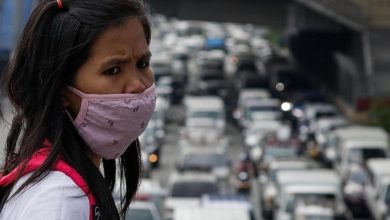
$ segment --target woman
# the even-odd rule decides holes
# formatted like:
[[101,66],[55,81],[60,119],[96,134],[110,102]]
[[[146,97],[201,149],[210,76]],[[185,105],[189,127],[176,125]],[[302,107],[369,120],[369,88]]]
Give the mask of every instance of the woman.
[[[137,138],[143,131],[151,117],[156,101],[153,74],[149,66],[151,55],[148,48],[151,36],[148,7],[140,0],[43,0],[34,10],[28,22],[12,59],[7,69],[9,98],[15,109],[15,115],[7,140],[5,163],[0,180],[0,219],[55,219],[62,220],[101,219],[106,220],[119,219],[119,214],[111,194],[115,181],[116,173],[120,173],[124,182],[124,196],[121,202],[121,214],[124,215],[137,189],[141,175],[140,150]],[[115,158],[119,158],[120,172],[116,172]]]

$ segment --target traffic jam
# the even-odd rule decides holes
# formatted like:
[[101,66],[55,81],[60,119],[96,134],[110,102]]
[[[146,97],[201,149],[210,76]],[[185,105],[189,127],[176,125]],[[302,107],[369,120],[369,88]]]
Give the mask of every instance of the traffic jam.
[[370,219],[380,220],[390,219],[390,167],[389,136],[383,128],[352,122],[345,117],[327,94],[322,91],[315,80],[301,73],[291,57],[287,49],[279,47],[270,37],[270,31],[266,28],[248,24],[223,23],[169,19],[159,14],[152,17],[153,30],[150,48],[153,55],[151,65],[154,75],[158,98],[153,118],[140,138],[143,162],[143,179],[136,197],[125,219],[158,220],[162,219],[183,220],[291,220]]

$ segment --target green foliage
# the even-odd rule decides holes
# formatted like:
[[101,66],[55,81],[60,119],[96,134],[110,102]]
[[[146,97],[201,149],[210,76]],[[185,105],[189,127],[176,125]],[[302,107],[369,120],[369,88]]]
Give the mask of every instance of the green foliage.
[[389,134],[390,132],[390,105],[382,104],[376,104],[372,109],[370,113],[373,125],[374,124],[383,127]]

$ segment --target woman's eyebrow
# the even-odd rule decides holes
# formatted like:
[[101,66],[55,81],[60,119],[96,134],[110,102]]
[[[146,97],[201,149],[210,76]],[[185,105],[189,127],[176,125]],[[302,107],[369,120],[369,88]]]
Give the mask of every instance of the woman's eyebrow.
[[150,59],[152,56],[152,54],[149,50],[147,51],[140,56],[142,60],[143,59]]
[[[119,64],[127,62],[131,59],[130,58],[126,56],[113,56],[105,59],[101,62],[101,66],[104,67],[115,64]],[[152,55],[152,53],[148,50],[140,55],[138,59],[150,59]]]
[[103,67],[115,64],[119,64],[127,62],[129,59],[128,57],[120,56],[112,56],[114,57],[110,57],[105,59],[101,62],[101,66]]

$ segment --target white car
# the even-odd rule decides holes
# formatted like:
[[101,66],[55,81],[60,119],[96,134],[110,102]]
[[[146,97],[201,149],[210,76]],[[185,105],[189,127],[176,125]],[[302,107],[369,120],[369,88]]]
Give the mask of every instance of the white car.
[[281,119],[282,115],[281,108],[281,104],[279,100],[275,99],[262,99],[264,100],[253,101],[249,101],[244,104],[242,112],[243,111],[242,115],[239,119],[239,125],[243,128],[245,129],[250,127],[253,122],[254,121],[259,122],[262,120],[277,120]]
[[241,116],[243,112],[243,109],[247,102],[250,101],[256,101],[264,99],[268,99],[272,97],[268,91],[269,90],[261,89],[244,89],[242,90],[241,90],[238,96],[237,107],[235,111],[233,112],[233,116],[235,119],[239,119]]
[[339,146],[337,155],[339,155],[335,168],[340,174],[343,178],[347,174],[349,167],[353,164],[360,164],[365,165],[367,160],[373,158],[386,158],[390,155],[388,142],[384,142],[380,140],[376,140],[362,139],[358,139],[346,140],[341,142]]
[[184,207],[179,209],[175,209],[173,215],[173,220],[212,220],[210,219],[217,220],[251,220],[250,216],[248,212],[244,207],[238,206],[239,207],[231,206],[222,207],[206,206],[200,206],[196,207]]
[[272,217],[273,211],[275,207],[276,197],[278,191],[276,183],[276,173],[283,171],[302,171],[312,169],[316,169],[321,168],[319,164],[312,160],[307,160],[303,158],[298,158],[294,159],[278,159],[273,161],[269,164],[268,171],[267,175],[263,174],[258,178],[261,185],[262,191],[262,206],[263,216]]
[[278,130],[278,129],[282,127],[282,122],[278,120],[259,120],[261,121],[256,121],[252,123],[250,127],[243,131],[243,135],[245,144],[245,146],[249,147],[253,147],[259,144],[260,140],[264,137],[263,136],[270,132],[274,132]]
[[195,207],[200,205],[200,199],[202,195],[206,194],[210,194],[219,193],[219,189],[217,180],[216,176],[208,173],[192,172],[186,172],[182,173],[174,172],[169,177],[167,186],[168,190],[168,194],[164,205],[166,213],[168,217],[172,217],[172,213],[175,209],[179,209],[185,207]]
[[213,120],[214,128],[218,129],[222,132],[224,132],[226,128],[225,107],[223,101],[220,97],[216,96],[200,96],[196,97],[192,96],[188,96],[190,97],[186,97],[184,101],[186,109],[186,125],[193,125],[196,121],[204,119],[209,119]]
[[218,179],[227,181],[230,173],[230,162],[225,153],[212,150],[205,150],[202,148],[195,147],[195,148],[183,150],[183,152],[180,156],[178,160],[176,165],[178,170],[182,172],[191,171],[201,171],[211,173],[215,175]]
[[361,140],[369,141],[370,140],[383,143],[382,145],[389,143],[389,136],[383,128],[372,126],[348,126],[346,127],[342,127],[335,130],[330,133],[327,139],[326,146],[325,154],[325,158],[335,167],[342,161],[341,155],[344,150],[343,149],[342,143],[349,140],[354,140],[358,142]]
[[278,187],[277,208],[274,215],[275,219],[282,220],[289,219],[293,219],[294,213],[300,201],[310,204],[322,203],[331,204],[336,216],[345,216],[347,211],[343,199],[341,189],[341,180],[335,171],[322,169],[311,169],[313,170],[289,171],[281,171],[276,174],[276,180]]
[[295,211],[295,215],[294,219],[299,220],[310,220],[314,219],[323,220],[331,220],[335,219],[334,216],[334,212],[332,208],[321,206],[323,205],[314,205],[310,204],[312,205],[298,205],[298,206]]
[[326,141],[327,135],[328,132],[335,129],[339,127],[342,127],[347,125],[350,123],[343,117],[333,117],[329,118],[323,118],[318,120],[314,129],[314,133],[315,139],[317,143],[320,147],[322,147]]
[[375,220],[379,220],[386,219],[386,217],[390,217],[388,214],[390,202],[390,159],[372,159],[367,162],[367,167],[369,171],[371,179],[370,184],[365,184],[365,190],[367,199],[367,203],[373,216]]
[[125,216],[125,220],[141,219],[144,220],[160,220],[161,218],[159,213],[154,203],[150,202],[140,201],[136,201],[131,203],[129,208]]

